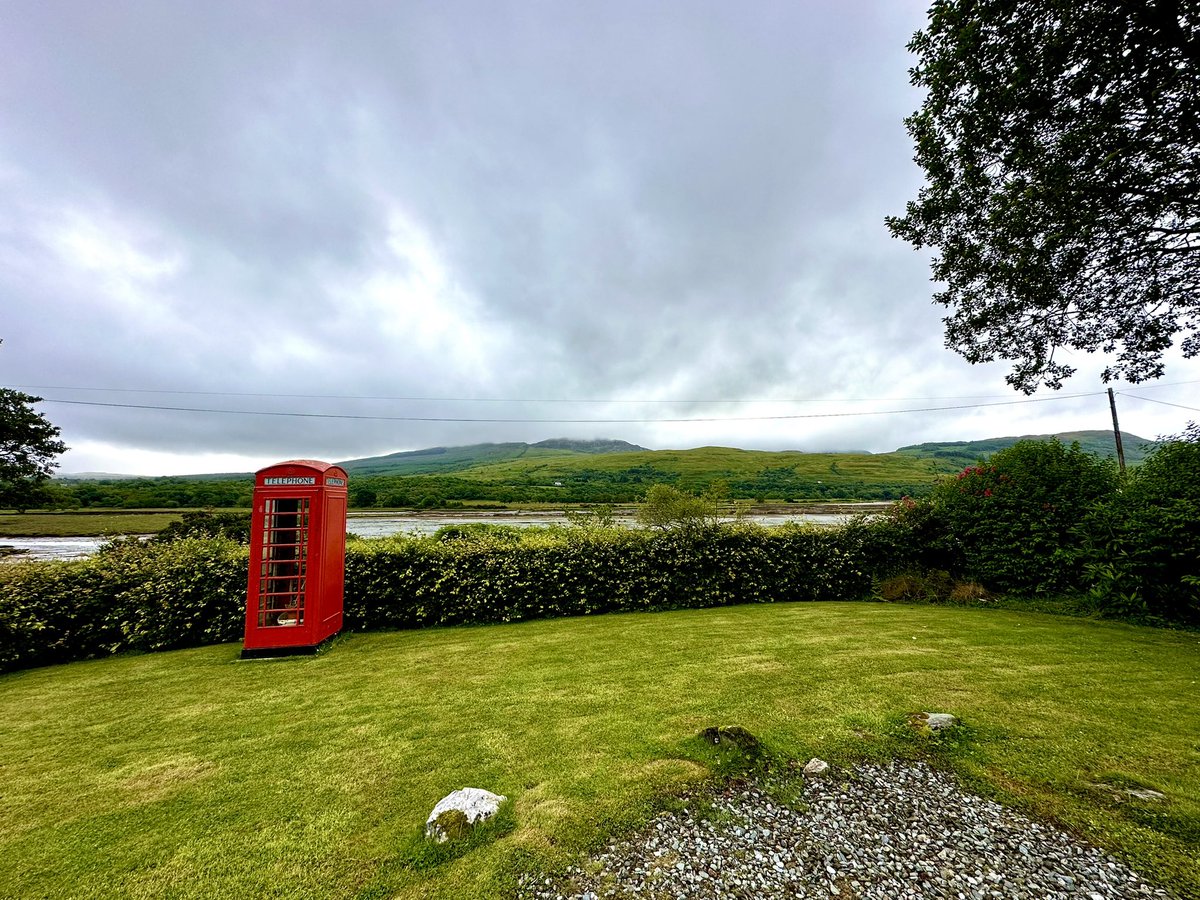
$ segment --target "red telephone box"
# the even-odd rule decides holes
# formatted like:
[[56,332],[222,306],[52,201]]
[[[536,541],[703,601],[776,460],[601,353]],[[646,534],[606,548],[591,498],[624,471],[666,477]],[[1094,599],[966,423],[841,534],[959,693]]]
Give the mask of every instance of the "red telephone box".
[[347,473],[340,467],[313,460],[291,460],[264,468],[256,473],[251,528],[251,545],[243,658],[315,652],[320,643],[340,631],[343,617],[344,563],[347,501]]

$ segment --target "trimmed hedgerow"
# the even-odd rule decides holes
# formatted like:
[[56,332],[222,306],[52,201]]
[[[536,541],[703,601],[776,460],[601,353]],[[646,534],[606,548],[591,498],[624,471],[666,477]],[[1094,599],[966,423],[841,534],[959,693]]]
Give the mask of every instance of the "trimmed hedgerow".
[[227,538],[185,538],[169,543],[145,543],[132,539],[114,542],[90,559],[60,562],[19,562],[0,566],[0,671],[97,656],[128,650],[163,650],[231,640],[239,634],[243,620],[248,561],[245,548]]
[[745,527],[651,531],[595,529],[579,533],[559,530],[527,535],[518,544],[503,536],[480,535],[448,542],[406,539],[351,542],[347,556],[346,626],[359,629],[495,622],[618,611],[699,608],[750,602],[777,602],[865,598],[871,594],[873,579],[905,561],[905,543],[894,529],[858,523],[839,529],[786,528],[768,529]]
[[[410,537],[347,542],[345,627],[354,630],[490,623],[606,612],[710,607],[740,603],[862,599],[871,595],[873,580],[906,566],[909,554],[904,530],[890,523],[857,522],[839,529],[733,527],[656,531],[591,528],[548,529],[520,535],[467,533],[450,540]],[[237,640],[242,634],[248,558],[246,549],[228,538],[189,538],[162,544],[129,541],[111,545],[91,559],[72,562],[18,563],[0,567],[0,671],[134,650],[149,651]]]

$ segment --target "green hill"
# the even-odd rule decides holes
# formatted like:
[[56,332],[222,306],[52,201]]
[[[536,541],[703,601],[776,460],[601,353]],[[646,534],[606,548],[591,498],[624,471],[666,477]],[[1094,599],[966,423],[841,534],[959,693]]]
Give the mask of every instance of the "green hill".
[[[1021,440],[1046,440],[1056,438],[1065,444],[1078,443],[1083,450],[1104,458],[1116,458],[1116,452],[1113,432],[1106,430],[1088,430],[1051,434],[999,437],[973,441],[930,442],[902,447],[895,453],[918,457],[928,457],[946,461],[960,467],[973,464],[981,458],[1011,446]],[[1122,432],[1122,441],[1127,464],[1132,465],[1141,462],[1156,443],[1128,432]]]
[[522,442],[486,443],[456,447],[437,447],[420,450],[399,452],[383,456],[351,460],[338,463],[353,475],[407,475],[458,472],[503,461],[568,453],[574,455],[587,455],[641,451],[646,449],[620,440],[575,440],[561,438],[547,440],[531,444]]
[[[716,488],[734,499],[789,500],[832,499],[884,500],[927,493],[938,475],[952,473],[1023,438],[1014,436],[977,441],[935,442],[905,447],[890,453],[810,453],[795,451],[759,451],[722,447],[704,447],[685,450],[647,450],[619,442],[594,442],[582,450],[576,442],[548,441],[537,444],[493,444],[396,454],[349,464],[363,492],[358,502],[384,506],[441,505],[448,501],[572,503],[581,502],[629,502],[641,499],[652,484],[663,483],[696,493]],[[1088,452],[1112,456],[1111,432],[1089,431],[1027,437],[1077,442]],[[1135,434],[1124,434],[1127,461],[1133,464],[1142,459],[1148,442]],[[620,445],[620,452],[597,452],[612,444]],[[365,485],[361,475],[378,475]]]
[[734,498],[791,499],[891,499],[927,491],[936,475],[958,470],[956,465],[936,458],[897,454],[772,452],[710,447],[682,450],[625,449],[620,452],[589,453],[540,445],[491,445],[490,449],[464,448],[466,454],[398,455],[401,468],[383,469],[387,457],[371,460],[371,468],[354,474],[376,474],[368,488],[380,506],[433,505],[448,500],[522,502],[627,502],[639,500],[651,484],[663,483],[696,492],[716,487]]
[[[710,446],[685,450],[650,450],[619,440],[515,442],[428,448],[342,462],[352,476],[351,501],[355,507],[441,507],[456,503],[627,503],[641,500],[651,485],[664,482],[694,493],[714,489],[732,499],[791,500],[886,500],[928,494],[937,475],[952,473],[1022,439],[1016,436],[973,441],[933,442],[907,446],[890,453],[811,453],[796,451],[760,451]],[[209,476],[58,483],[63,506],[113,508],[233,507],[249,505],[251,476]],[[1106,431],[1085,431],[1023,437],[1077,441],[1088,452],[1113,456],[1112,435]],[[1152,444],[1145,439],[1127,432],[1123,436],[1127,462],[1137,464]]]

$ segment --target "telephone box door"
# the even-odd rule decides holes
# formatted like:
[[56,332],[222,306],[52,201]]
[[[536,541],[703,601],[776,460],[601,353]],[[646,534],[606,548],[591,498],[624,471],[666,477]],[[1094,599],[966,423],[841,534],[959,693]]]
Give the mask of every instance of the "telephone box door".
[[251,549],[243,656],[313,651],[320,643],[340,630],[342,624],[347,476],[342,468],[312,460],[291,460],[256,472],[251,534]]

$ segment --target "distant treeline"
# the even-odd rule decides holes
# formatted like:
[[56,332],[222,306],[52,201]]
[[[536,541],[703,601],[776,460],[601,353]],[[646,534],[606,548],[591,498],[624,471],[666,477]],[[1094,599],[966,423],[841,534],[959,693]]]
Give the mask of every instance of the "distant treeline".
[[[933,478],[911,482],[879,483],[834,476],[819,480],[799,475],[789,467],[771,468],[749,477],[721,478],[681,474],[646,466],[619,471],[579,470],[550,483],[533,475],[501,483],[448,475],[385,476],[351,477],[350,487],[351,508],[441,508],[478,503],[629,503],[641,501],[652,484],[669,484],[691,492],[713,491],[730,499],[777,500],[892,500],[907,496],[926,496],[932,488]],[[249,508],[253,489],[251,480],[190,480],[179,478],[150,478],[102,481],[52,482],[41,501],[30,506],[54,508]]]
[[100,481],[54,481],[43,486],[40,502],[31,502],[30,507],[127,509],[226,508],[251,507],[253,484],[251,480],[195,480],[167,477]]
[[889,500],[929,494],[933,479],[909,483],[870,483],[859,480],[819,480],[797,476],[791,469],[767,470],[753,477],[733,478],[698,477],[642,466],[620,471],[584,470],[564,475],[551,484],[531,478],[498,483],[451,476],[383,476],[352,480],[351,505],[357,507],[437,507],[452,502],[628,503],[641,501],[651,485],[668,484],[695,493],[712,491],[732,499],[781,500],[836,499]]

